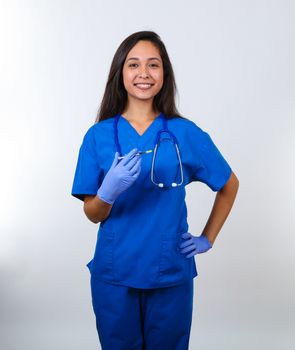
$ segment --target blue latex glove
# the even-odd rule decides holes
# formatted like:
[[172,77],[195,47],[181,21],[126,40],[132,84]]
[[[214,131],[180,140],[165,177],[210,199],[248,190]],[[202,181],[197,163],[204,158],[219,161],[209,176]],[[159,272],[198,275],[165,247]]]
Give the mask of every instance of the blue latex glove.
[[212,248],[212,246],[210,242],[206,236],[205,235],[201,235],[197,237],[192,235],[188,232],[182,234],[182,238],[185,239],[185,242],[181,243],[179,247],[181,248],[180,252],[183,254],[190,252],[189,253],[185,258],[189,258],[197,254],[203,253],[207,251]]
[[140,173],[141,169],[141,156],[135,156],[138,150],[137,148],[133,148],[122,160],[118,160],[119,153],[117,152],[115,153],[115,157],[111,166],[109,170],[105,176],[103,181],[100,187],[97,192],[98,197],[102,200],[110,204],[113,204],[119,195],[133,184],[138,177]]

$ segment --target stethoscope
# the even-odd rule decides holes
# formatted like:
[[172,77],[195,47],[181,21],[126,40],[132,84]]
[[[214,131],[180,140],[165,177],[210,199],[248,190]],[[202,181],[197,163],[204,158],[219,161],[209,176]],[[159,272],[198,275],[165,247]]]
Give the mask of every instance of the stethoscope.
[[[151,170],[151,181],[157,186],[161,188],[165,187],[164,186],[164,183],[159,183],[155,182],[154,175],[154,167],[158,146],[160,145],[161,139],[161,134],[164,132],[169,134],[173,141],[177,155],[180,169],[181,176],[181,180],[180,183],[172,182],[171,185],[173,187],[181,186],[183,182],[183,174],[182,163],[178,146],[178,143],[176,137],[172,132],[168,130],[168,126],[167,121],[165,117],[162,112],[161,112],[159,116],[162,120],[163,124],[163,128],[157,132],[157,134],[154,145],[154,149]],[[122,154],[120,145],[118,137],[118,122],[121,114],[117,114],[114,119],[114,135],[117,153],[118,152],[120,156]],[[170,186],[165,186],[168,187]]]

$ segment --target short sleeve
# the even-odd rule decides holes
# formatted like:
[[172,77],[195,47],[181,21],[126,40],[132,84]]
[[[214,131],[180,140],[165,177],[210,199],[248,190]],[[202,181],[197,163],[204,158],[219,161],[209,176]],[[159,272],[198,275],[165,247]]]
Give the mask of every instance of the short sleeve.
[[229,178],[231,174],[232,170],[230,166],[223,156],[220,151],[215,144],[208,133],[198,128],[199,132],[198,151],[196,155],[198,159],[197,165],[193,172],[193,177],[192,181],[198,181],[202,182],[206,184],[210,187],[212,191],[218,191],[225,185]]
[[90,127],[86,133],[83,139],[82,145],[80,146],[72,188],[71,195],[81,200],[84,200],[84,195],[96,195],[97,191],[101,184],[103,179],[103,172],[99,165],[97,154],[97,149],[94,136],[94,132],[93,127]]

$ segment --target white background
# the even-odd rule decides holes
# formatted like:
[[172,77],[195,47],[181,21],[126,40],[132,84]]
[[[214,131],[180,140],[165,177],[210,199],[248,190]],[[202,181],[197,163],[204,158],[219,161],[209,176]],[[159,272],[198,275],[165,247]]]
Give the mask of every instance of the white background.
[[[89,273],[85,265],[92,257],[98,226],[90,222],[83,213],[82,203],[70,195],[79,148],[86,130],[93,124],[102,96],[112,58],[120,43],[131,33],[142,30],[155,30],[165,43],[174,69],[178,91],[177,104],[180,112],[208,132],[240,180],[240,188],[232,211],[210,251],[197,257],[198,276],[195,280],[194,314],[191,334],[190,349],[213,350],[285,350],[294,349],[295,280],[294,167],[295,96],[294,1],[245,1],[106,1],[1,1],[0,16],[1,50],[0,54],[1,122],[0,126],[1,180],[0,272],[1,276],[0,301],[0,348],[6,350],[64,350],[99,349],[90,294]],[[216,194],[202,183],[193,183],[186,187],[190,232],[198,236],[206,222]]]

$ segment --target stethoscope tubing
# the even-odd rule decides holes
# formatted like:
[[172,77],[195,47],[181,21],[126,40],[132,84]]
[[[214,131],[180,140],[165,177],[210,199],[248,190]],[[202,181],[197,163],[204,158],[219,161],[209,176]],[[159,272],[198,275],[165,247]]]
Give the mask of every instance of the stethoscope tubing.
[[[152,161],[151,170],[151,181],[157,186],[161,188],[165,187],[169,187],[170,186],[165,186],[164,183],[159,183],[155,182],[154,177],[154,166],[158,147],[161,141],[160,140],[161,134],[164,132],[168,133],[172,139],[174,144],[178,159],[180,170],[181,175],[181,179],[180,183],[173,182],[171,185],[173,187],[181,186],[183,182],[183,171],[182,162],[179,150],[177,139],[175,135],[168,129],[168,124],[166,119],[162,112],[161,114],[160,112],[160,116],[162,119],[163,125],[163,129],[162,129],[158,131],[155,139],[155,143]],[[121,114],[117,114],[114,119],[114,136],[116,149],[119,154],[118,160],[119,159],[125,158],[122,156],[122,152],[118,137],[118,122]],[[139,151],[138,153],[139,153],[143,151]]]

